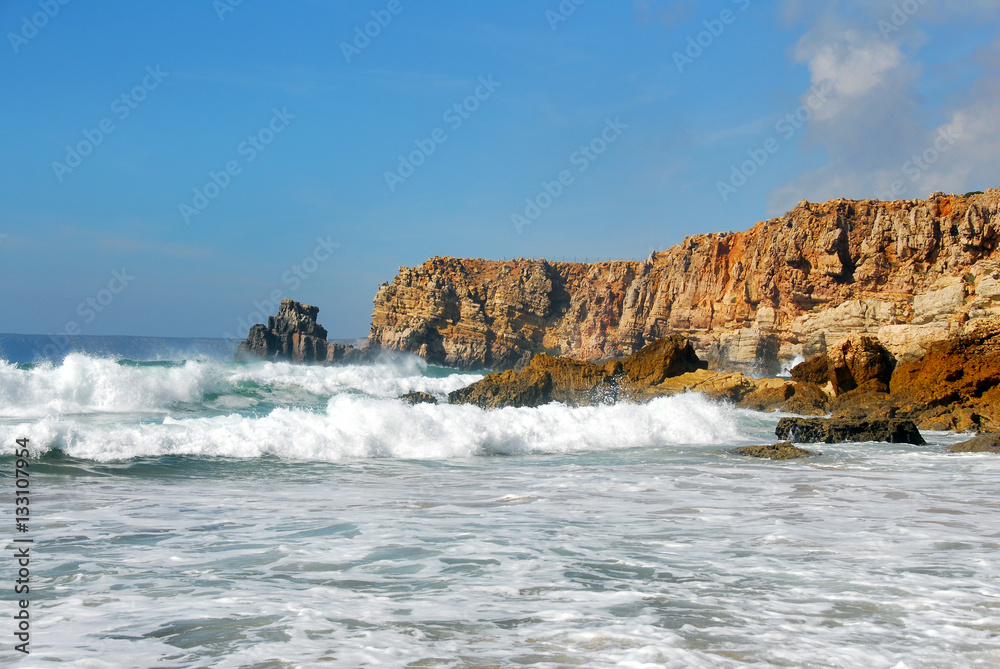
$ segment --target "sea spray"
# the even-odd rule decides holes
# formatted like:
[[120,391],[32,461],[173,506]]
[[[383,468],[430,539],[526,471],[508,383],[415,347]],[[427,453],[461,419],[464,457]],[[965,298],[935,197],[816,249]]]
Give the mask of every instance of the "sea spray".
[[[426,405],[411,406],[399,400],[341,394],[331,398],[325,410],[315,411],[297,408],[276,408],[264,416],[223,415],[191,418],[166,417],[157,422],[110,423],[51,417],[10,427],[34,435],[34,443],[44,450],[57,449],[71,457],[102,462],[140,457],[179,456],[257,458],[266,456],[295,460],[332,462],[370,458],[445,459],[500,455],[609,451],[683,444],[727,444],[744,439],[738,424],[738,411],[692,394],[658,399],[646,404],[622,404],[591,407],[568,407],[556,403],[535,409],[511,408],[489,411],[470,406]],[[10,430],[0,427],[0,436]]]

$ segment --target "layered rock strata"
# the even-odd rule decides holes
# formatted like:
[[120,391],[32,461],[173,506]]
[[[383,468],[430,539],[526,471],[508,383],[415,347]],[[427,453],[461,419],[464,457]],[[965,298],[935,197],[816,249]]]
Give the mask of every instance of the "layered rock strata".
[[268,325],[256,324],[251,327],[246,340],[240,343],[236,352],[236,360],[258,359],[301,363],[328,364],[347,362],[360,362],[369,358],[372,352],[365,349],[356,349],[352,346],[327,341],[327,330],[317,323],[318,307],[303,304],[287,299],[281,301],[277,315],[268,317]]
[[675,332],[690,337],[700,357],[716,368],[773,373],[794,357],[821,354],[854,331],[875,336],[902,362],[922,356],[922,342],[951,336],[966,321],[1000,313],[1000,189],[981,194],[936,196],[926,200],[804,202],[783,216],[759,224],[745,232],[696,235],[644,262],[564,263],[522,259],[504,262],[475,259],[433,258],[417,268],[401,268],[391,284],[383,284],[376,296],[369,346],[412,352],[432,362],[462,368],[520,369],[538,352],[593,361],[627,357],[647,344]]

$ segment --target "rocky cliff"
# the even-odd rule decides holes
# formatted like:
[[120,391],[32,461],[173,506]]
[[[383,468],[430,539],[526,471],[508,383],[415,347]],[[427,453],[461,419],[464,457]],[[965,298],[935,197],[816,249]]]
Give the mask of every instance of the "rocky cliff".
[[923,355],[921,342],[942,339],[958,331],[967,320],[1000,314],[1000,189],[965,196],[936,194],[926,200],[801,202],[795,210],[742,232],[697,235],[642,262],[556,263],[540,260],[491,261],[478,259],[433,258],[417,268],[402,268],[391,284],[384,284],[376,294],[370,347],[413,352],[433,362],[464,368],[520,369],[536,351],[588,360],[621,358],[668,334],[681,333],[691,338],[699,355],[713,366],[773,373],[793,358],[821,353],[853,331],[875,334],[902,362]]

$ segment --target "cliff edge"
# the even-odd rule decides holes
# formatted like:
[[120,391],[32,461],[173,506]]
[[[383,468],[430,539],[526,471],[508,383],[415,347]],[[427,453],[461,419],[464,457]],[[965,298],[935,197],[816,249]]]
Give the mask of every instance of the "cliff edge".
[[401,268],[391,284],[383,284],[376,295],[369,347],[416,353],[431,362],[462,368],[522,369],[537,352],[589,360],[624,358],[666,335],[680,333],[691,339],[699,356],[712,366],[773,374],[794,358],[822,353],[854,331],[876,335],[900,361],[923,356],[922,342],[943,339],[960,331],[967,321],[1000,314],[1000,189],[959,196],[936,193],[927,200],[803,202],[783,216],[760,223],[744,232],[695,235],[643,262],[559,263],[537,260],[496,261],[436,257],[415,268]]

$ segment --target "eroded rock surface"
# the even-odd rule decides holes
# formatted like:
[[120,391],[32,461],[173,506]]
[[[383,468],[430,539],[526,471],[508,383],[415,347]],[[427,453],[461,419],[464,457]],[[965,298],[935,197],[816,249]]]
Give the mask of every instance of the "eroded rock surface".
[[327,330],[317,323],[318,307],[303,304],[287,299],[281,301],[277,315],[268,317],[268,325],[256,324],[250,328],[247,338],[237,347],[236,356],[237,360],[256,359],[302,363],[327,364],[346,362],[360,362],[370,357],[371,351],[327,341]]
[[1000,189],[969,196],[950,195],[898,202],[836,200],[818,204],[803,202],[794,210],[743,232],[696,235],[644,262],[564,263],[522,259],[503,262],[477,259],[433,258],[417,268],[402,268],[391,284],[382,285],[376,296],[369,346],[412,352],[432,362],[463,368],[521,369],[538,352],[592,361],[628,357],[646,345],[671,334],[684,334],[711,367],[737,371],[774,373],[793,357],[823,354],[853,332],[876,336],[901,364],[923,357],[923,343],[955,334],[965,321],[1000,314]]

